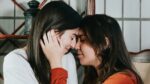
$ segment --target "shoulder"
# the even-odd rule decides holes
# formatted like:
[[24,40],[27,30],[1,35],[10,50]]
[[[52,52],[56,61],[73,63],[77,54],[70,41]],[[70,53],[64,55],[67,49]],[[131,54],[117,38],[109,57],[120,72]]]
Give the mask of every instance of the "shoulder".
[[122,72],[118,72],[109,77],[104,81],[104,84],[136,84],[135,81],[135,79],[134,81],[130,73]]
[[27,56],[26,55],[25,50],[21,49],[17,49],[10,52],[10,53],[5,56],[3,66],[4,80],[5,84],[38,84],[38,82],[35,77],[34,74],[34,73],[29,63],[26,59]]
[[28,61],[26,60],[27,58],[25,51],[26,50],[20,49],[16,49],[12,51],[5,56],[4,61],[4,68],[6,64],[8,66],[10,67],[11,65],[11,67],[21,65],[19,64],[25,63]]

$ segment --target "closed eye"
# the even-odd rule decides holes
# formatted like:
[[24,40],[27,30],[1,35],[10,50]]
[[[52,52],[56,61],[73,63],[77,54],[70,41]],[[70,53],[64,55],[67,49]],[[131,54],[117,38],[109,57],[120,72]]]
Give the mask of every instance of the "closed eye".
[[85,36],[81,36],[80,39],[81,42],[85,42],[87,39],[87,37]]

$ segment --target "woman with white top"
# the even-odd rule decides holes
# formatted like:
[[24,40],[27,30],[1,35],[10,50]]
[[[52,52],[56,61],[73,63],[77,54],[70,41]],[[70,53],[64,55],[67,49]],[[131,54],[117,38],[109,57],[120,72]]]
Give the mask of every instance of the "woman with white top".
[[[77,80],[76,71],[75,61],[72,54],[67,52],[71,51],[70,50],[70,49],[75,47],[76,43],[76,37],[78,33],[79,29],[78,27],[82,18],[79,14],[68,5],[65,3],[61,1],[51,1],[51,2],[45,5],[38,13],[33,21],[32,26],[31,32],[29,38],[27,45],[25,48],[17,49],[11,52],[5,57],[4,62],[3,68],[4,74],[4,83],[7,84],[51,84],[51,76],[52,76],[51,72],[55,67],[50,66],[56,64],[49,62],[42,50],[40,44],[40,39],[42,39],[44,34],[50,31],[54,31],[58,39],[61,43],[63,47],[63,55],[67,55],[66,56],[62,56],[62,62],[63,62],[61,67],[68,72],[68,79],[66,80],[67,84],[77,84]],[[56,52],[58,52],[57,49]],[[62,75],[61,72],[60,75]]]

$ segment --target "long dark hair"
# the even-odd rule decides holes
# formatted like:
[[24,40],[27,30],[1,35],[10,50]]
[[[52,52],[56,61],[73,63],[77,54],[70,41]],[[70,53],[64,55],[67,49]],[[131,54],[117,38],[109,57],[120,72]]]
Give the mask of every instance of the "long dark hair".
[[69,29],[73,29],[79,27],[81,20],[82,19],[80,15],[68,5],[62,1],[51,1],[42,8],[38,13],[33,21],[32,27],[30,35],[28,44],[27,45],[27,50],[28,60],[34,72],[35,76],[40,84],[50,84],[50,67],[49,63],[44,54],[40,46],[39,42],[42,37],[44,33],[50,30],[55,28],[56,29],[60,32],[62,32]]
[[[119,25],[115,19],[109,16],[101,14],[98,15],[86,16],[81,23],[80,26],[83,30],[84,32],[87,36],[91,44],[96,50],[95,52],[99,52],[98,54],[98,58],[102,58],[101,63],[99,67],[99,75],[97,72],[95,68],[91,66],[86,66],[85,69],[85,76],[83,84],[95,84],[99,81],[102,83],[110,76],[115,73],[118,72],[122,71],[127,70],[131,71],[136,77],[138,84],[143,84],[141,79],[139,75],[135,72],[135,69],[134,69],[129,56],[124,40],[121,30]],[[104,37],[107,37],[109,41],[109,44],[107,48],[106,47],[106,38]]]

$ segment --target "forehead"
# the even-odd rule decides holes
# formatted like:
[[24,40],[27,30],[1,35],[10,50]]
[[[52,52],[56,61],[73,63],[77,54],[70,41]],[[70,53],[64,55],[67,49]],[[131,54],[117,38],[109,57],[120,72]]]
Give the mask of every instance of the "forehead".
[[65,33],[70,34],[78,34],[79,30],[79,28],[77,28],[73,29],[65,30]]
[[85,35],[85,31],[84,33],[83,30],[79,30],[78,35],[81,36]]
[[84,31],[83,33],[83,30],[79,30],[78,34],[77,35],[78,39],[79,38],[87,37]]

